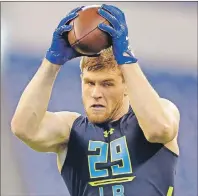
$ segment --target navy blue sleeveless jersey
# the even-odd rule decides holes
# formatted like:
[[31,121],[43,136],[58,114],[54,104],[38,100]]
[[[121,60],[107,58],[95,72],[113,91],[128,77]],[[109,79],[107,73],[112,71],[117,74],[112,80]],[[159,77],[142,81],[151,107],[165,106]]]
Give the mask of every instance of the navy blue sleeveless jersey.
[[178,157],[174,153],[167,149],[164,145],[155,143],[149,143],[146,139],[141,129],[138,124],[137,118],[131,108],[130,108],[127,114],[117,121],[97,125],[89,122],[87,117],[80,116],[75,121],[72,128],[68,145],[68,150],[66,159],[62,168],[61,174],[71,195],[72,196],[174,196],[174,180],[176,163]]

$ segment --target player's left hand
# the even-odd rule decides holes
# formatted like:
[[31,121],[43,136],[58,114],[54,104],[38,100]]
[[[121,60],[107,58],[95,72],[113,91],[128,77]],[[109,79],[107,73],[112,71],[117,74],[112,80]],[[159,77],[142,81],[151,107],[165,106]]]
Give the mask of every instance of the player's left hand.
[[115,59],[119,65],[126,64],[136,63],[138,61],[137,60],[132,53],[129,46],[128,34],[128,30],[126,22],[124,13],[121,10],[114,6],[110,5],[103,4],[99,10],[98,11],[99,14],[107,20],[109,21],[112,26],[107,25],[103,23],[99,24],[98,27],[99,28],[104,31],[108,33],[112,38],[112,43],[113,51],[115,58]]

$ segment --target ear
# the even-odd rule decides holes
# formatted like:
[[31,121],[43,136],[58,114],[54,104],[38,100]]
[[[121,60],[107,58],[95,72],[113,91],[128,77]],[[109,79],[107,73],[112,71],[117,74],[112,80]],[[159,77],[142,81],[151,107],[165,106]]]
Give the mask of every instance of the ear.
[[80,75],[81,81],[83,77],[83,73],[81,73]]

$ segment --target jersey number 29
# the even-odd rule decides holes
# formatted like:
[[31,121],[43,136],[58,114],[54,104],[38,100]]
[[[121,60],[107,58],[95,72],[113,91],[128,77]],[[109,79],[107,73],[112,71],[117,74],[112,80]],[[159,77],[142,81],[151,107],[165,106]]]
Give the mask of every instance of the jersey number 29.
[[[108,150],[110,153],[111,160],[110,158],[111,163],[116,162],[114,161],[119,161],[123,162],[121,167],[118,163],[112,166],[111,165],[112,175],[116,175],[127,174],[132,173],[132,167],[127,144],[125,135],[122,137],[117,139],[110,142],[110,144],[100,141],[89,141],[89,145],[88,150],[93,152],[99,149],[99,154],[97,155],[89,155],[88,158],[88,162],[89,168],[90,178],[97,178],[110,176],[109,175],[108,169],[98,169],[96,168],[96,164],[103,163],[103,164],[107,163],[108,159]],[[110,146],[110,151],[108,149]]]

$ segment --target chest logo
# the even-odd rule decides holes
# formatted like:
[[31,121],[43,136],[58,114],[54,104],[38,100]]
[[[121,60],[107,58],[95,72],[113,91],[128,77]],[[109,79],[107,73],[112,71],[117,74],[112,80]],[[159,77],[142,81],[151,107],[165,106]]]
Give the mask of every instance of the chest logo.
[[114,128],[111,128],[108,132],[107,130],[102,133],[104,133],[104,137],[107,138],[109,136],[107,135],[112,135],[114,132]]

